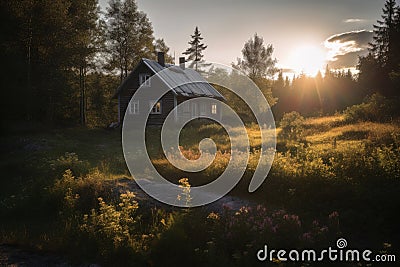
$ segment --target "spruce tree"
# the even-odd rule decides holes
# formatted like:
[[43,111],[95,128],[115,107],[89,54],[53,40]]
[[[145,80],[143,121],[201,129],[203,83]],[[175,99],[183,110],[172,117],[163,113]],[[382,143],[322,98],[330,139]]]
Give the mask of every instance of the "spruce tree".
[[395,0],[387,0],[383,9],[381,10],[383,11],[382,20],[378,20],[376,24],[373,25],[374,29],[373,43],[372,41],[370,51],[382,66],[390,70],[392,70],[394,66],[395,53],[398,48],[395,43],[396,35],[396,14],[398,14],[398,7]]
[[363,57],[360,57],[358,65],[359,73],[359,82],[367,94],[378,92],[388,96],[399,95],[399,90],[398,81],[395,74],[400,72],[400,50],[397,48],[400,47],[400,10],[395,0],[387,0],[382,11],[382,20],[378,20],[377,24],[373,25],[374,29],[373,41],[370,43],[369,54]]
[[203,37],[201,37],[201,34],[197,26],[196,27],[193,35],[191,35],[191,39],[192,40],[187,43],[191,46],[184,52],[183,53],[184,55],[188,55],[188,60],[194,61],[193,62],[190,67],[193,67],[194,64],[196,70],[198,70],[198,62],[202,61],[203,57],[204,57],[203,52],[207,47],[208,46],[203,43],[202,44]]

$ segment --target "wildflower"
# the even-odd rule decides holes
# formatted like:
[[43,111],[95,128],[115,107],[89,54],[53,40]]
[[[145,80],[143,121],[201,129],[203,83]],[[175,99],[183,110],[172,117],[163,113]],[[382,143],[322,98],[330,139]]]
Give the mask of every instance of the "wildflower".
[[305,241],[312,241],[312,234],[309,232],[307,232],[303,234],[302,237]]
[[242,206],[239,210],[239,213],[249,213],[250,210],[252,210],[248,207],[243,206],[243,208]]
[[262,205],[257,205],[256,210],[258,211],[256,212],[262,213],[266,213],[267,211],[267,209]]
[[385,242],[384,244],[383,242],[383,246],[386,250],[387,249],[392,247],[392,244]]
[[223,209],[226,210],[231,210],[232,208],[228,205],[224,203],[222,206]]
[[207,219],[218,220],[219,219],[219,215],[217,213],[211,212],[207,217]]
[[336,211],[332,212],[329,216],[329,219],[334,219],[339,217],[339,213]]

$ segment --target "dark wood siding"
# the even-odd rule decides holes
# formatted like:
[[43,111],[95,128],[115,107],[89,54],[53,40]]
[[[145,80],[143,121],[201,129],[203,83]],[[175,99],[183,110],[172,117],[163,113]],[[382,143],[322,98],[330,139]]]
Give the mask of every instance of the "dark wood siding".
[[[177,116],[179,120],[187,120],[193,117],[195,112],[197,116],[198,115],[206,115],[211,117],[212,118],[217,120],[221,118],[221,107],[217,99],[214,101],[208,102],[210,101],[204,102],[204,106],[197,106],[194,108],[193,106],[189,105],[185,107],[179,107]],[[177,99],[177,105],[181,104],[182,103],[187,100],[192,99],[187,97],[178,96]],[[212,105],[215,104],[216,106],[216,114],[212,114]]]
[[[143,73],[153,75],[153,72],[142,62],[135,70],[130,79],[128,80],[126,85],[120,93],[119,96],[121,122],[123,121],[129,102],[136,91],[139,87],[139,75]],[[161,125],[174,106],[174,94],[171,90],[161,98],[161,114],[150,114],[148,122],[149,125]],[[139,103],[139,115],[143,113],[148,108],[150,104],[150,100],[141,100]]]
[[[118,96],[119,102],[120,123],[123,121],[129,102],[136,91],[139,87],[139,78],[140,74],[148,74],[152,75],[154,74],[150,68],[146,64],[141,61],[134,71],[130,74]],[[148,125],[162,125],[168,115],[174,108],[175,100],[179,104],[190,98],[186,97],[176,96],[171,90],[161,98],[161,114],[149,114]],[[212,105],[208,102],[203,105],[194,107],[190,106],[187,110],[179,109],[177,112],[177,119],[184,120],[189,119],[195,115],[207,115],[216,119],[221,118],[221,107],[216,99],[214,103],[217,105],[217,113],[212,115]],[[139,101],[139,114],[134,116],[144,116],[150,107],[150,101],[154,99],[144,99]]]
[[151,125],[159,125],[163,124],[164,121],[170,112],[171,112],[174,107],[174,93],[170,90],[168,93],[164,95],[161,99],[161,114],[151,114],[149,115],[148,124]]
[[147,73],[151,75],[153,74],[151,70],[142,62],[140,64],[130,76],[131,78],[127,80],[127,83],[119,95],[119,102],[120,116],[121,122],[123,121],[128,104],[131,99],[133,95],[139,87],[139,75],[142,73]]

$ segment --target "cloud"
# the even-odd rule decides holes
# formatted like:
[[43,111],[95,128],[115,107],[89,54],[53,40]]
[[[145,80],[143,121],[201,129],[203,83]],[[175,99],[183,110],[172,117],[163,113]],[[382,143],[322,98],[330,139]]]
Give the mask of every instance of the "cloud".
[[325,47],[329,50],[328,55],[328,64],[333,68],[347,68],[354,67],[358,62],[358,57],[364,55],[368,53],[369,42],[372,42],[373,31],[361,30],[359,31],[352,31],[333,35],[326,39],[324,43]]
[[294,69],[290,68],[284,68],[280,70],[284,73],[296,73],[296,71]]
[[338,69],[354,67],[357,65],[359,56],[365,55],[365,53],[355,52],[349,52],[349,53],[342,55],[337,55],[335,58],[335,60],[329,61],[329,67],[334,69]]
[[343,20],[344,23],[360,23],[365,22],[368,20],[357,18],[351,18]]
[[365,44],[367,45],[372,39],[373,34],[372,31],[362,30],[358,31],[353,31],[337,34],[330,37],[325,41],[328,42],[333,42],[337,41],[344,42],[351,41],[355,41],[359,44]]

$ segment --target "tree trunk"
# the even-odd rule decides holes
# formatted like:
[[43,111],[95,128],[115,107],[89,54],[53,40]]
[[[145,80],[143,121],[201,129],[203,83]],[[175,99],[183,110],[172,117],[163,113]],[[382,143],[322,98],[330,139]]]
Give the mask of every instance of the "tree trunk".
[[79,69],[79,77],[80,95],[80,121],[82,126],[85,126],[86,124],[86,110],[85,91],[85,70],[84,66],[81,66]]
[[26,112],[28,121],[29,120],[31,120],[33,115],[32,104],[33,99],[32,84],[32,77],[31,79],[32,73],[32,57],[31,53],[32,49],[32,14],[29,19],[29,32],[27,48],[27,66],[27,81],[28,91],[29,97],[27,101],[27,108]]

